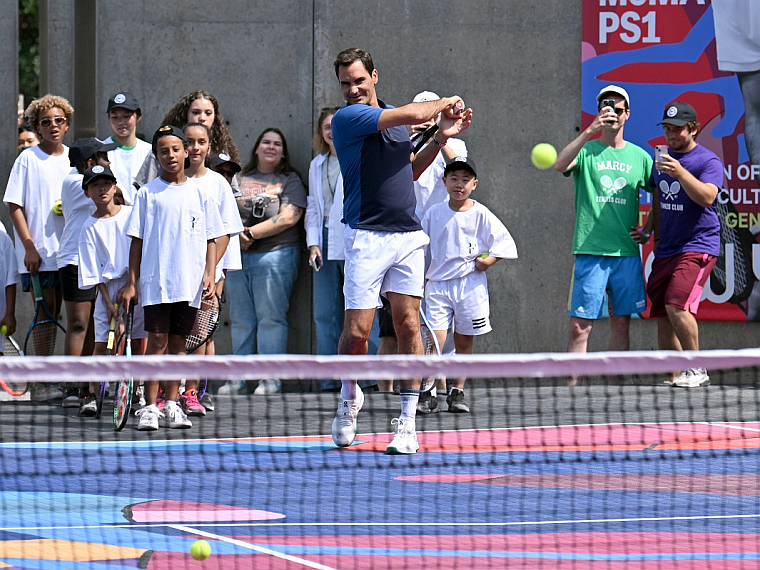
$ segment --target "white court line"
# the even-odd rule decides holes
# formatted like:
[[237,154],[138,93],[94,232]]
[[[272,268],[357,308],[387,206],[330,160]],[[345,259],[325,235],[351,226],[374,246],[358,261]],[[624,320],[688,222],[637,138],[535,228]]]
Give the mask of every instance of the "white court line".
[[[760,433],[760,429],[754,428],[744,427],[740,425],[735,425],[729,424],[708,422],[704,422],[704,424],[710,426],[721,427],[740,430],[745,431]],[[756,423],[755,421],[750,423]]]
[[166,525],[170,528],[184,532],[224,542],[255,551],[260,553],[269,555],[302,565],[317,570],[336,570],[335,568],[327,566],[301,558],[242,541],[204,531],[181,525]]
[[[555,525],[642,522],[671,521],[744,519],[760,518],[760,513],[756,514],[712,515],[677,516],[671,517],[650,517],[599,519],[564,520],[542,521],[482,522],[351,522],[271,523],[252,522],[248,523],[199,523],[192,526],[203,528],[227,527],[231,528],[246,527],[416,527],[434,527],[453,526],[460,527],[537,526]],[[168,527],[180,529],[181,525],[155,523],[153,524],[121,524],[99,525],[57,526],[33,527],[0,527],[0,531],[14,532],[27,531],[56,530],[80,530],[117,528],[126,529],[163,528]]]

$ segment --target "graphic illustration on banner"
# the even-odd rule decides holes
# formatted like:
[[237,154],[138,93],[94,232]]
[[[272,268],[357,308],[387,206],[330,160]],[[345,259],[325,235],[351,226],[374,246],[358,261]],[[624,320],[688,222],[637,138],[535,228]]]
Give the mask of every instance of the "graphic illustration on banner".
[[[719,156],[724,165],[724,181],[714,205],[721,223],[720,257],[704,289],[698,319],[734,321],[760,320],[760,172],[760,7],[760,2],[744,0],[705,0],[584,0],[582,58],[582,128],[587,127],[597,114],[595,98],[600,89],[609,84],[621,85],[629,92],[631,113],[626,125],[626,139],[654,154],[655,145],[667,145],[659,122],[666,107],[676,101],[684,101],[695,107],[701,128],[696,141]],[[644,222],[652,204],[652,196],[642,190],[640,198],[640,226]],[[653,256],[651,242],[642,251],[646,275],[650,270]],[[669,187],[663,195],[679,190]]]

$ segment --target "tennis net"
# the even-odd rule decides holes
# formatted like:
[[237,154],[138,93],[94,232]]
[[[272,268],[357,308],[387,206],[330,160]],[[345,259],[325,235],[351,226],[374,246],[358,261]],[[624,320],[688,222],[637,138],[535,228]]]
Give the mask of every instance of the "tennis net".
[[[39,568],[394,568],[755,568],[760,554],[760,350],[681,353],[656,352],[453,356],[449,357],[315,357],[288,355],[269,357],[0,358],[0,378],[16,386],[31,383],[111,382],[101,418],[81,417],[77,408],[32,401],[31,390],[17,396],[4,395],[0,404],[0,567]],[[114,383],[130,375],[139,379],[208,378],[215,410],[191,418],[192,428],[137,431],[137,418],[130,418],[124,430],[115,432],[112,420]],[[415,418],[420,451],[412,455],[385,455],[399,409],[399,394],[374,392],[367,382],[416,377],[468,377],[464,392],[470,413],[449,413],[445,391],[438,394],[438,411]],[[316,392],[316,379],[348,377],[361,378],[365,387],[355,443],[341,450],[332,443],[331,426],[340,399],[337,393]],[[711,385],[699,388],[678,388],[663,383],[673,370],[706,367]],[[212,557],[201,563],[190,558],[190,547],[198,538],[209,541]],[[259,380],[279,378],[282,392],[268,395],[252,394]],[[241,382],[235,395],[216,395],[216,389],[227,381]],[[579,377],[579,385],[567,386],[570,375]]]

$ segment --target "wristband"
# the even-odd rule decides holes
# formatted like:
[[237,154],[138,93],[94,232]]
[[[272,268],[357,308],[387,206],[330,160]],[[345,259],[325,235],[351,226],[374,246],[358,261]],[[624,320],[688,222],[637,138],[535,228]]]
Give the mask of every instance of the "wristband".
[[438,141],[436,137],[437,133],[433,135],[432,139],[435,144],[440,148],[444,147],[447,143],[445,140],[443,143],[442,143]]

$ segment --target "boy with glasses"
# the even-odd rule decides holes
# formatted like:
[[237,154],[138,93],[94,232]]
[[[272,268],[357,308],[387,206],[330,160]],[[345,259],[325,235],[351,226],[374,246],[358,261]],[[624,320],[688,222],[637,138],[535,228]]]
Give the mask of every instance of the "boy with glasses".
[[[65,98],[48,94],[32,102],[25,111],[25,117],[40,138],[40,144],[29,148],[18,156],[11,171],[4,197],[14,227],[16,258],[24,292],[31,289],[31,275],[39,273],[43,298],[55,315],[59,313],[61,301],[60,279],[58,275],[56,257],[64,224],[63,216],[53,211],[53,207],[61,198],[62,181],[71,171],[67,146],[63,144],[63,138],[69,127],[74,110]],[[38,385],[33,388],[32,398],[39,401],[62,398],[63,394],[59,387],[51,385]]]

